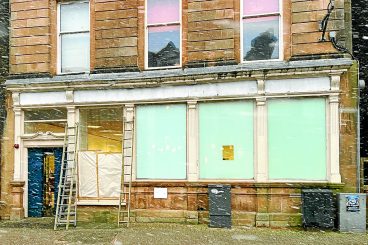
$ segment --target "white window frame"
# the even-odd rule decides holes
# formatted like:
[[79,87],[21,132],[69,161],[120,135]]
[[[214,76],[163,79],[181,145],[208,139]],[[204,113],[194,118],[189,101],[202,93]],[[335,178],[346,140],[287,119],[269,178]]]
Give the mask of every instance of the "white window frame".
[[[89,37],[91,40],[91,34],[90,36],[91,28],[90,5],[90,1],[88,0],[83,0],[79,1],[61,1],[57,3],[57,74],[72,74],[89,73],[90,71],[90,67],[86,70],[70,72],[62,72],[62,63],[61,50],[62,52],[61,38],[63,34],[74,34],[89,33]],[[89,27],[88,31],[84,30],[83,31],[69,32],[61,32],[61,27],[60,29],[61,23],[61,15],[60,6],[63,5],[73,4],[75,3],[88,3],[88,9],[89,13],[88,16]],[[91,56],[91,47],[90,49],[89,56]]]
[[[243,12],[243,0],[240,0],[240,14],[241,12],[240,19],[240,51],[241,63],[248,63],[263,62],[282,61],[284,58],[284,53],[283,28],[283,7],[282,0],[278,0],[279,2],[279,12],[274,12],[266,13],[255,15],[244,15]],[[243,26],[243,20],[249,18],[265,17],[269,17],[272,16],[279,16],[279,38],[278,36],[279,44],[279,57],[278,59],[256,60],[248,61],[244,60],[243,54],[244,48],[243,33],[244,35]]]
[[[144,53],[145,51],[144,57],[145,69],[150,70],[164,69],[173,68],[178,68],[182,67],[182,55],[183,57],[182,50],[182,0],[179,0],[179,21],[175,22],[159,23],[152,24],[148,24],[147,19],[148,11],[148,0],[145,0],[145,20],[144,24],[145,36],[145,46]],[[180,35],[179,39],[180,47],[179,49],[180,53],[179,61],[179,65],[175,66],[150,67],[148,65],[148,28],[151,27],[156,27],[171,26],[174,25],[179,25],[179,30]]]

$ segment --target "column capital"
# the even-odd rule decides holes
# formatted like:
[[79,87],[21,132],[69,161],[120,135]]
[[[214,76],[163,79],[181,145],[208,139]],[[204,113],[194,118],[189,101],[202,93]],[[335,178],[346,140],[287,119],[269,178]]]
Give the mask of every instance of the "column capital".
[[124,106],[125,110],[129,111],[133,111],[135,107],[135,104],[124,104]]
[[68,112],[69,113],[75,112],[76,108],[75,106],[68,106],[66,107]]
[[196,109],[197,107],[198,102],[196,101],[187,101],[188,109]]
[[333,94],[329,96],[329,103],[339,103],[339,95],[337,94]]
[[266,104],[266,100],[268,100],[264,97],[259,97],[257,98],[256,99],[256,105],[259,106],[265,106]]
[[13,109],[15,116],[21,116],[21,113],[22,111],[20,107],[14,107]]

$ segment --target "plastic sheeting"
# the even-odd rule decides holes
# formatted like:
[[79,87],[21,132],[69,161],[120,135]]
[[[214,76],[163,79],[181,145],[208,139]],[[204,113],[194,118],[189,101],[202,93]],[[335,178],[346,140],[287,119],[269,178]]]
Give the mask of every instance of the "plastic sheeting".
[[89,151],[87,152],[79,152],[78,157],[79,157],[78,161],[79,171],[79,196],[82,197],[98,197],[97,182],[97,173],[96,169],[97,165],[96,158],[96,153],[94,152]]
[[122,169],[122,154],[98,154],[98,173],[99,193],[100,197],[119,197],[120,186]]
[[85,197],[90,198],[94,198],[98,199],[103,198],[108,198],[119,197],[120,185],[121,180],[122,154],[118,153],[97,153],[93,151],[83,151],[79,153],[79,194],[81,198]]

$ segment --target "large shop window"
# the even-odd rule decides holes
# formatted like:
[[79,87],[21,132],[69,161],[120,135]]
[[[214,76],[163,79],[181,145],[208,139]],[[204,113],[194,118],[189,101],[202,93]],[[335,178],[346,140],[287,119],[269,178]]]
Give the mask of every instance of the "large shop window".
[[326,180],[326,103],[324,98],[305,98],[303,99],[275,99],[268,101],[268,135],[269,139],[268,143],[269,153],[269,179],[276,179],[318,180]]
[[170,105],[150,105],[138,106],[136,114],[137,148],[136,154],[137,162],[137,179],[186,179],[186,105],[180,104],[172,104]]
[[267,60],[280,58],[280,41],[281,37],[280,32],[280,0],[242,0],[242,25],[243,31],[242,44],[243,46],[242,51],[243,61]]
[[89,71],[90,61],[90,36],[89,5],[89,1],[81,1],[75,2],[69,1],[71,2],[63,2],[59,4],[59,55],[60,53],[59,62],[59,72],[63,73],[80,72],[85,72]]
[[254,103],[245,101],[232,102],[201,103],[199,106],[199,129],[200,151],[200,178],[205,179],[250,179],[254,177],[253,152],[253,117]]
[[180,14],[181,0],[147,0],[146,30],[146,37],[147,41],[146,52],[146,65],[148,68],[161,67],[173,67],[181,65],[181,39]]
[[24,109],[24,134],[32,134],[40,132],[43,133],[49,132],[56,133],[65,133],[65,127],[67,120],[67,112],[65,108],[49,108],[45,109]]
[[108,108],[102,108],[80,109],[80,142],[79,163],[79,195],[81,199],[85,198],[94,199],[116,199],[119,195],[122,166],[122,149],[123,127],[122,107],[110,107]]

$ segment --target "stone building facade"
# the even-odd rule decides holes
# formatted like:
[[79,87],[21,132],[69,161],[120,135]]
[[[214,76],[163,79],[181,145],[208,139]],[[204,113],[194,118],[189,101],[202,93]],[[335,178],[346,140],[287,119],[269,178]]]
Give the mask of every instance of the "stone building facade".
[[[5,81],[8,74],[9,64],[8,66],[9,60],[9,21],[9,1],[5,0],[0,2],[0,82],[1,86],[0,93],[0,134],[2,137],[6,113],[5,104],[5,91],[3,85]],[[3,209],[4,202],[0,202],[0,209]],[[0,155],[2,152],[0,147],[0,149]],[[0,185],[1,187],[1,182]]]
[[[56,168],[65,125],[73,125],[77,121],[81,126],[79,161],[79,190],[78,209],[82,210],[79,220],[114,220],[117,213],[116,209],[122,161],[133,163],[133,184],[131,205],[136,222],[157,221],[204,223],[208,221],[208,183],[223,183],[232,185],[232,213],[234,225],[269,226],[297,226],[301,224],[301,189],[306,188],[329,188],[335,191],[355,191],[357,186],[356,105],[357,66],[350,56],[336,50],[329,39],[329,32],[336,32],[340,44],[350,48],[350,1],[336,0],[328,23],[325,42],[320,40],[322,35],[319,24],[326,14],[329,1],[321,0],[250,1],[232,0],[165,0],[160,3],[150,0],[92,0],[88,1],[12,0],[11,5],[10,62],[11,78],[6,81],[8,111],[4,149],[6,153],[2,155],[2,193],[13,193],[1,198],[14,202],[2,211],[2,219],[44,215],[43,208],[34,201],[36,197],[42,197],[42,162],[52,154]],[[167,188],[167,198],[159,199],[154,196],[154,187]]]

